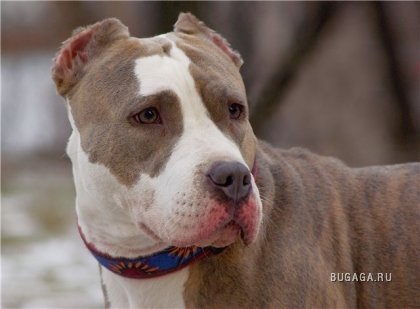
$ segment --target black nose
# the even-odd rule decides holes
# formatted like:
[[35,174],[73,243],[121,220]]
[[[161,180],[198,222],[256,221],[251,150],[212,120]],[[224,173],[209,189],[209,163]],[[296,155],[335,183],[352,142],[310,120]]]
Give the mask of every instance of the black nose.
[[251,174],[246,166],[238,162],[216,162],[211,168],[208,174],[212,184],[217,188],[223,191],[227,197],[235,201],[236,202],[244,198],[249,194],[251,186]]

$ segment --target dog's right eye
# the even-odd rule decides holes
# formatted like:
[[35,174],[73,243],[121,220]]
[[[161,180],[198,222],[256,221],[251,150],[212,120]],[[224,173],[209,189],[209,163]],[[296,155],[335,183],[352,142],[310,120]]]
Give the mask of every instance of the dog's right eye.
[[236,120],[240,118],[243,112],[243,106],[237,103],[232,103],[234,104],[229,105],[228,110],[229,110],[230,118]]
[[138,113],[132,116],[133,119],[136,123],[141,124],[157,124],[161,123],[160,115],[159,114],[156,108],[152,107],[145,109]]

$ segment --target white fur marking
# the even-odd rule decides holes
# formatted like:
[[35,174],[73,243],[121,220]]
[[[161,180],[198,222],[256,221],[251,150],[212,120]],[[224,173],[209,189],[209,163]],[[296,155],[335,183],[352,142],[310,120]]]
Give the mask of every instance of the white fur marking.
[[104,268],[103,273],[104,281],[108,282],[107,288],[112,308],[184,308],[183,295],[183,285],[186,281],[188,277],[188,270],[184,269],[174,273],[153,279],[137,280],[129,279],[115,275]]

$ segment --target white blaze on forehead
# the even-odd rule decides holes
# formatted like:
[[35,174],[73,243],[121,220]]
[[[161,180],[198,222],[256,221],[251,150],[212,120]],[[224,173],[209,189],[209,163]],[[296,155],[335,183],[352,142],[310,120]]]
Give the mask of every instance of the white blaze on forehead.
[[188,67],[190,62],[184,53],[173,44],[173,46],[170,51],[170,57],[163,55],[154,55],[137,59],[135,67],[135,74],[141,82],[140,87],[140,94],[146,96],[154,94],[160,91],[169,89],[174,91],[179,94],[185,86],[188,85],[194,84],[191,76],[188,71]]

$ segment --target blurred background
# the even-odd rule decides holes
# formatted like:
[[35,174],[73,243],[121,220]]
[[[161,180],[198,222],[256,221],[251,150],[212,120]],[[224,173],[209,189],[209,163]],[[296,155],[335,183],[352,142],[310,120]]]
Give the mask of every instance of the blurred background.
[[68,38],[74,28],[92,23],[107,17],[117,17],[128,26],[133,36],[146,37],[170,31],[180,11],[190,11],[227,38],[234,48],[240,51],[245,62],[242,69],[251,109],[251,121],[257,136],[283,148],[302,146],[320,154],[338,157],[351,166],[359,166],[416,161],[420,160],[420,3],[412,2],[164,2],[9,2],[1,1],[1,123],[2,171],[1,175],[2,301],[2,308],[94,308],[103,306],[96,264],[85,249],[77,234],[71,166],[64,150],[70,132],[63,100],[57,96],[50,75],[51,61],[62,41]]

